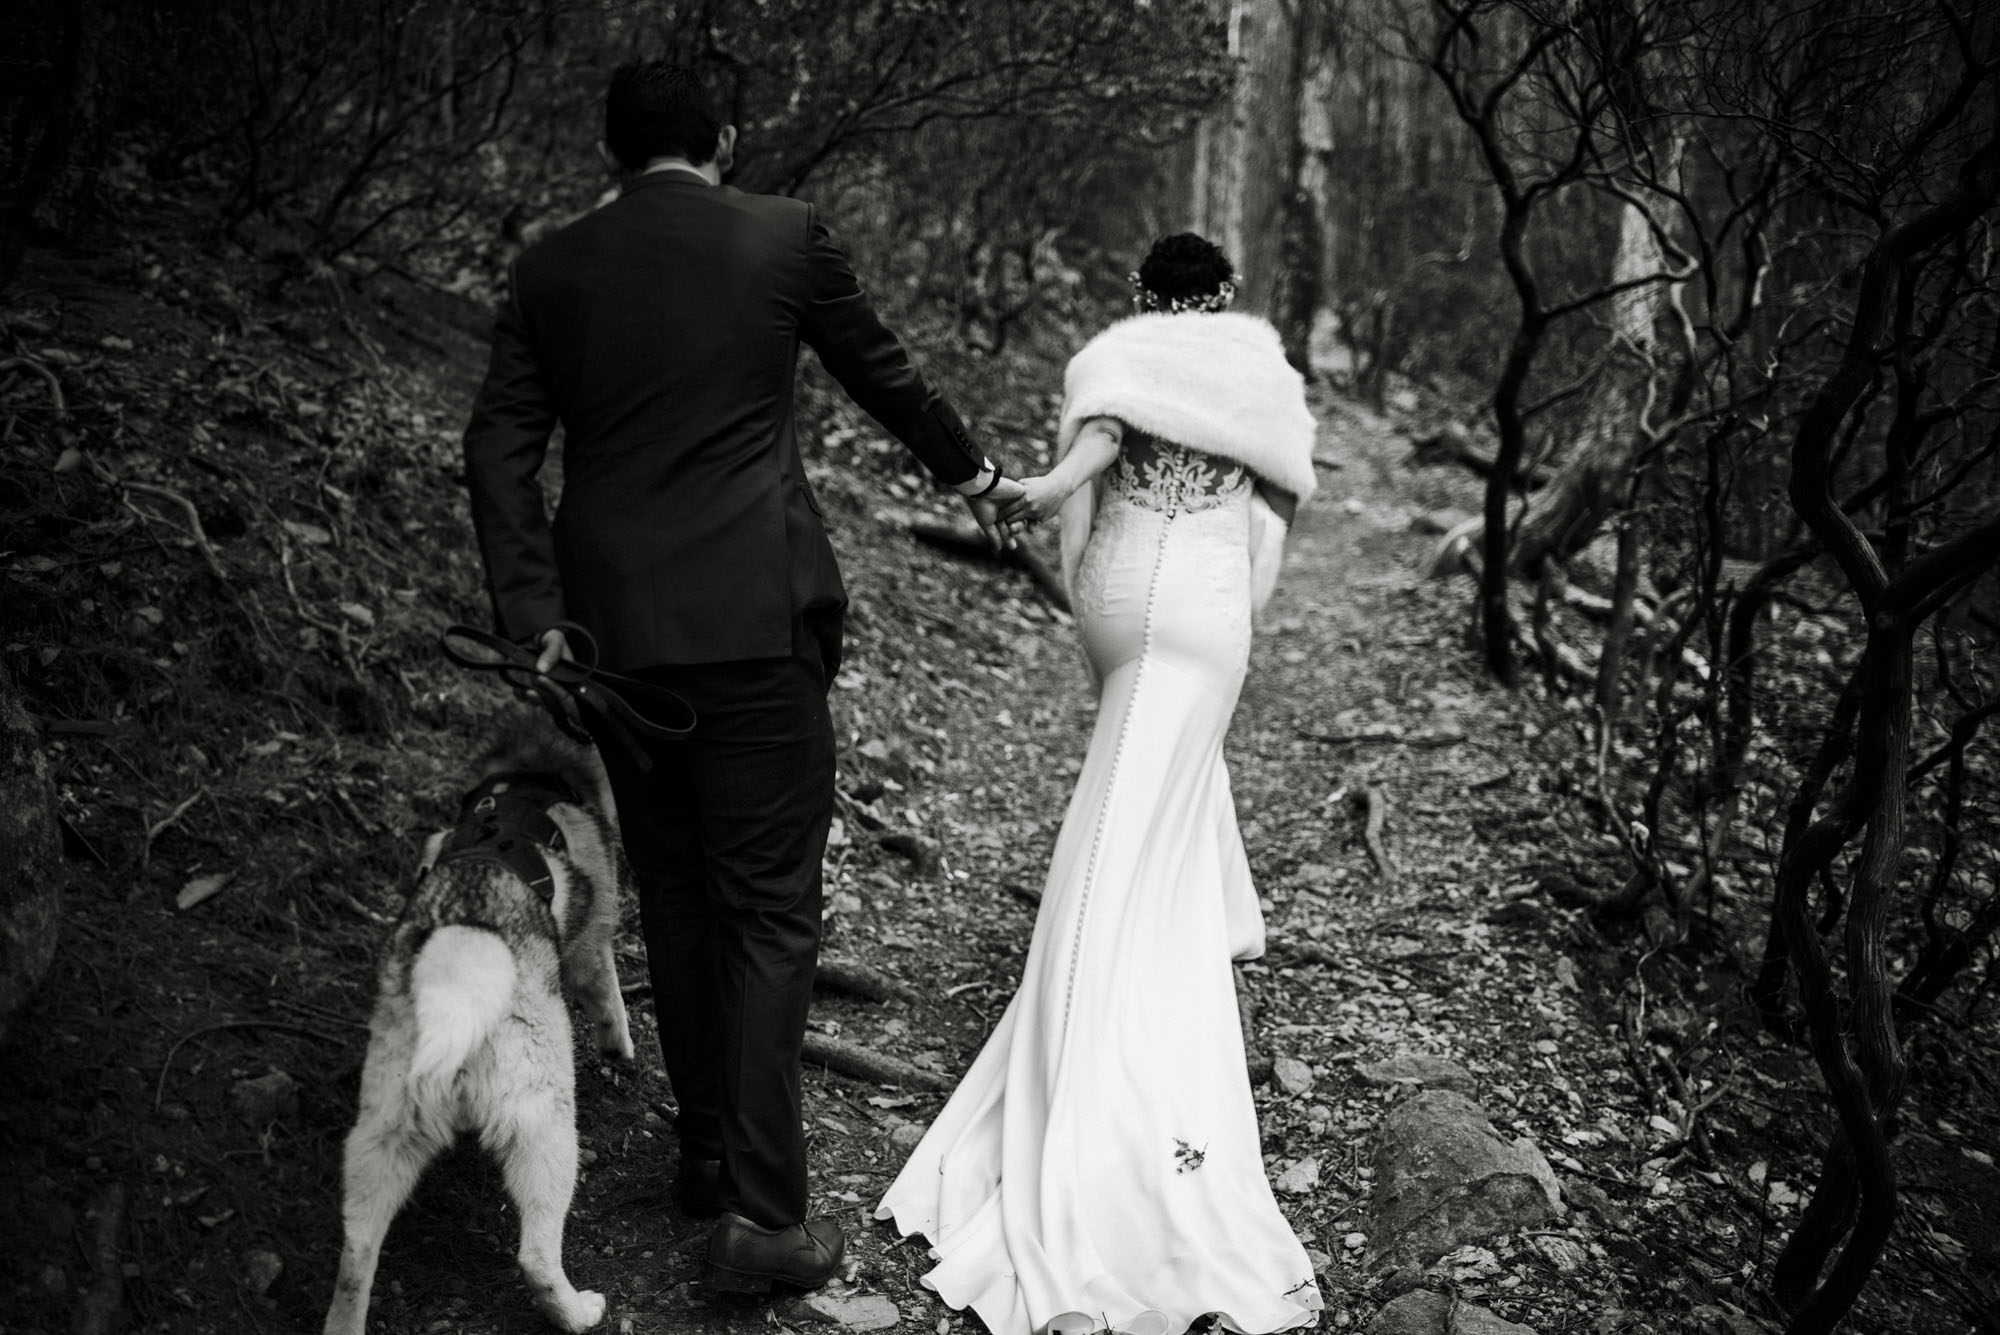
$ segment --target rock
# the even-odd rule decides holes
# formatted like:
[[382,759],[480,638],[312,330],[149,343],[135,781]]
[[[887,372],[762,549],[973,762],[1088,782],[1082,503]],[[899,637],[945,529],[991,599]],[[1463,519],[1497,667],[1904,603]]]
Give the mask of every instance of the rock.
[[927,1128],[923,1124],[905,1121],[897,1124],[891,1131],[889,1138],[892,1145],[898,1149],[906,1151],[913,1150],[921,1140]]
[[1563,1215],[1559,1185],[1546,1159],[1527,1137],[1513,1142],[1502,1139],[1478,1105],[1456,1091],[1425,1089],[1392,1110],[1380,1128],[1374,1161],[1376,1184],[1370,1206],[1370,1245],[1366,1259],[1372,1267],[1389,1260],[1401,1266],[1425,1266],[1455,1248],[1504,1233],[1534,1228]]
[[868,1331],[888,1329],[898,1324],[902,1316],[891,1299],[878,1294],[860,1295],[817,1294],[804,1299],[803,1305],[821,1317],[851,1330]]
[[284,1268],[284,1262],[276,1253],[266,1250],[252,1250],[244,1254],[241,1281],[244,1287],[254,1296],[263,1298],[282,1273]]
[[1600,1222],[1613,1228],[1628,1229],[1629,1213],[1614,1203],[1602,1189],[1587,1180],[1571,1177],[1562,1182],[1562,1192],[1567,1203],[1595,1215]]
[[237,1081],[231,1088],[230,1095],[232,1103],[245,1120],[260,1127],[294,1114],[297,1110],[297,1083],[289,1074],[281,1070],[273,1069],[265,1076]]
[[1320,1165],[1317,1158],[1309,1157],[1297,1161],[1280,1174],[1274,1186],[1280,1192],[1292,1195],[1305,1194],[1318,1185],[1320,1177]]
[[1467,1244],[1444,1255],[1431,1267],[1432,1273],[1439,1274],[1456,1285],[1497,1278],[1503,1269],[1498,1256],[1487,1248]]
[[1403,1295],[1381,1309],[1366,1328],[1366,1335],[1538,1335],[1534,1328],[1507,1321],[1485,1309],[1437,1292],[1418,1290]]
[[1378,1062],[1360,1064],[1356,1069],[1363,1079],[1381,1085],[1419,1085],[1434,1088],[1453,1090],[1471,1096],[1475,1086],[1474,1076],[1458,1063],[1434,1054],[1406,1053]]
[[1311,1068],[1304,1062],[1294,1057],[1278,1057],[1273,1064],[1273,1079],[1286,1094],[1301,1096],[1310,1092],[1314,1084],[1314,1077]]
[[1529,1236],[1529,1246],[1560,1273],[1572,1273],[1580,1269],[1588,1262],[1588,1253],[1582,1244],[1572,1239],[1541,1234]]
[[62,839],[49,765],[36,727],[16,696],[11,679],[0,671],[0,1040],[4,1040],[11,1018],[25,1006],[40,985],[53,961],[61,916],[65,868],[62,861]]

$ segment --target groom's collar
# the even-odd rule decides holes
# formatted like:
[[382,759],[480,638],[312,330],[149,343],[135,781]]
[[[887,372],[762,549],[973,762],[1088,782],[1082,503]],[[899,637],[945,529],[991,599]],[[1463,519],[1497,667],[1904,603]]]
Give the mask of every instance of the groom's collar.
[[622,187],[625,192],[664,183],[673,185],[706,187],[712,184],[704,173],[691,166],[676,164],[651,168],[628,179]]

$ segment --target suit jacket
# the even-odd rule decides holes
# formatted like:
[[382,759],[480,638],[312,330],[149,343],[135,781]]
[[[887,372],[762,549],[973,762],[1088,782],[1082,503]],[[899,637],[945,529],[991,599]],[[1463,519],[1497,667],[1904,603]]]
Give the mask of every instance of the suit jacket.
[[[793,418],[797,345],[808,343],[848,394],[948,486],[976,477],[985,462],[952,407],[927,385],[896,338],[878,319],[844,255],[808,203],[713,186],[690,172],[667,170],[638,177],[612,202],[531,247],[515,261],[511,294],[494,324],[490,366],[463,438],[473,518],[500,632],[526,639],[567,618],[595,636],[605,665],[617,669],[778,657],[794,652],[794,627],[844,607],[845,595],[817,502],[804,475]],[[563,426],[561,498],[551,524],[536,477],[556,424]]]

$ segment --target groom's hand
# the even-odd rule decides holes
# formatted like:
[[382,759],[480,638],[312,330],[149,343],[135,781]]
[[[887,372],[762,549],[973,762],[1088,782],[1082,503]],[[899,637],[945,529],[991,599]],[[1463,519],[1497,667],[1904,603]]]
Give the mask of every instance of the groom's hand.
[[[563,630],[551,628],[542,634],[535,668],[536,674],[545,675],[560,661],[575,661]],[[536,692],[531,686],[524,684],[517,678],[513,688],[514,696],[523,703],[539,704],[540,700]],[[515,674],[509,673],[510,679]]]
[[1002,477],[995,486],[982,497],[966,499],[977,525],[995,551],[1012,550],[1018,545],[1012,530],[1002,526],[999,517],[1000,508],[1020,498],[1025,490],[1020,482],[1011,478]]
[[545,675],[560,661],[576,661],[568,644],[566,635],[561,629],[551,629],[544,632],[541,638],[541,650],[536,663],[536,672]]

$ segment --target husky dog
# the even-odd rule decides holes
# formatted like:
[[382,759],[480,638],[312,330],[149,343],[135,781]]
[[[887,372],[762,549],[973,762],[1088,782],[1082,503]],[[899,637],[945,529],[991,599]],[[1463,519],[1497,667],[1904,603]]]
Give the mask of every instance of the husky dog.
[[571,1024],[560,986],[567,986],[593,1019],[597,1048],[628,1060],[635,1054],[612,953],[625,866],[617,845],[608,786],[594,754],[546,729],[511,723],[485,756],[456,828],[431,836],[417,883],[387,945],[363,1074],[358,1119],[346,1142],[344,1161],[344,1245],[325,1335],[362,1335],[381,1243],[423,1169],[462,1132],[473,1132],[498,1160],[521,1222],[518,1262],[541,1312],[564,1331],[583,1331],[603,1319],[604,1297],[575,1289],[564,1272],[560,1246],[578,1167]]

